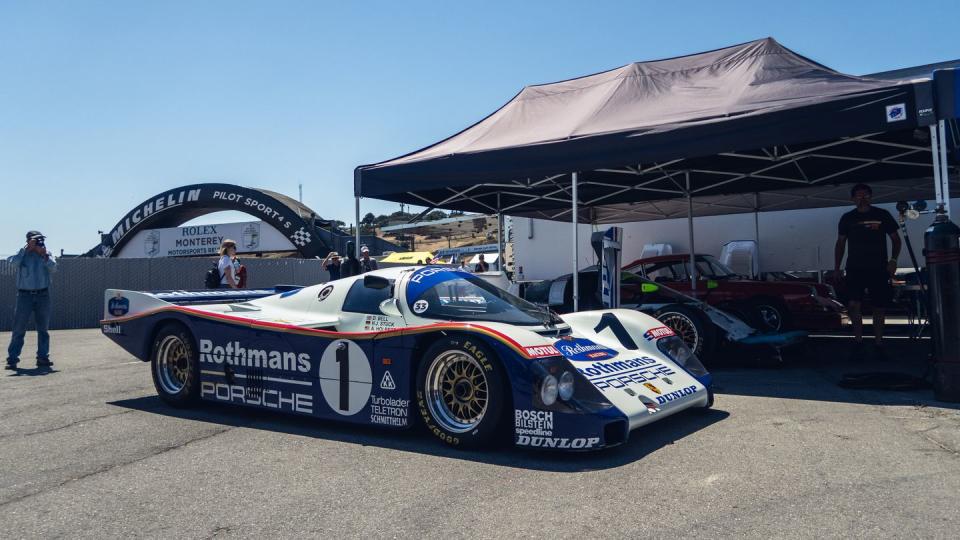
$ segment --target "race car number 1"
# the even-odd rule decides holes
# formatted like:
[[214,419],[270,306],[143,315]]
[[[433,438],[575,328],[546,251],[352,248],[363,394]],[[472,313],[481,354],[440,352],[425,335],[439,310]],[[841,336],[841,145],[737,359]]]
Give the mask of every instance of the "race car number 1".
[[328,345],[322,356],[319,368],[319,375],[321,391],[326,402],[336,413],[347,416],[355,414],[365,406],[371,394],[372,386],[372,374],[369,360],[360,346],[350,340],[336,340]]

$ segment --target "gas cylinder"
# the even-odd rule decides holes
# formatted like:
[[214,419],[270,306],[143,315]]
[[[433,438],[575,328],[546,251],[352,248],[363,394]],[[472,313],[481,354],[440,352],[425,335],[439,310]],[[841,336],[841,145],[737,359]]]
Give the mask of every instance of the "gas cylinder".
[[942,207],[937,209],[937,214],[931,226],[924,233],[924,250],[929,276],[929,293],[930,318],[934,349],[934,393],[937,400],[951,402],[960,402],[960,228],[949,220]]

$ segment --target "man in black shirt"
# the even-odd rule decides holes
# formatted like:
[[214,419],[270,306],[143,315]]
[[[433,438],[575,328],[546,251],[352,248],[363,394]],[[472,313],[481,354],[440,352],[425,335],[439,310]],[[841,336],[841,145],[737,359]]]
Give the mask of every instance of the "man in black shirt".
[[[890,279],[895,273],[901,246],[897,223],[889,212],[871,205],[872,189],[866,184],[856,184],[851,191],[851,197],[857,208],[844,214],[840,219],[835,250],[835,276],[840,276],[840,267],[847,244],[850,250],[847,256],[845,284],[849,301],[848,310],[855,334],[856,346],[854,358],[863,358],[861,305],[865,291],[869,291],[873,309],[872,313],[877,359],[883,359],[882,339],[885,319],[885,310],[889,305],[892,298]],[[888,259],[886,237],[891,239],[892,253]]]
[[360,264],[356,256],[355,245],[353,241],[348,241],[347,244],[346,255],[340,265],[340,270],[341,278],[345,278],[361,274],[361,269]]

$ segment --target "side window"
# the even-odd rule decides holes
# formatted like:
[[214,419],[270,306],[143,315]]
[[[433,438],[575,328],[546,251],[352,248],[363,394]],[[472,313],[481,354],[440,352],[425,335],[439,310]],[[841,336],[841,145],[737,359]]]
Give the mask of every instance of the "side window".
[[660,282],[677,280],[677,277],[674,273],[671,263],[660,263],[646,266],[644,270],[647,278],[654,281]]
[[672,271],[675,275],[677,280],[682,281],[687,281],[690,279],[690,275],[688,271],[688,263],[684,262],[675,262],[671,264]]
[[379,306],[383,301],[391,297],[391,287],[380,289],[368,288],[363,285],[363,280],[356,280],[352,286],[345,299],[342,309],[347,312],[352,312],[368,314],[381,314]]

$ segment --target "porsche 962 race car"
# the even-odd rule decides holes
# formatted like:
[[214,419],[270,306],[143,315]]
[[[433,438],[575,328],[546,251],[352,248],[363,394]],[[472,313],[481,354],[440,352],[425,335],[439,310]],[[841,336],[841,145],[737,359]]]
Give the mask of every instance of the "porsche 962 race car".
[[712,406],[711,376],[676,334],[651,317],[631,310],[596,310],[560,316],[516,297],[470,274],[443,267],[390,268],[313,286],[282,291],[178,291],[159,293],[106,290],[102,332],[137,358],[150,362],[156,390],[164,401],[179,408],[203,400],[262,408],[314,417],[405,429],[419,423],[449,445],[474,448],[509,436],[519,446],[580,450],[595,449],[625,443],[631,430],[688,408]]

